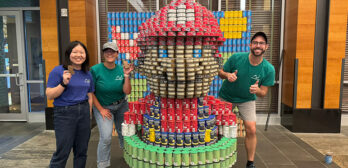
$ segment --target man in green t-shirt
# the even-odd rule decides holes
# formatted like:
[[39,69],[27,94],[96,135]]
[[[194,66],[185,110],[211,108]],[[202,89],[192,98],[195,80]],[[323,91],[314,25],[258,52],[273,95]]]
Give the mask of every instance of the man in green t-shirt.
[[256,149],[257,140],[256,135],[256,109],[255,104],[256,96],[261,97],[266,96],[269,87],[274,85],[275,75],[275,70],[272,64],[263,58],[263,55],[268,48],[267,37],[264,32],[257,32],[251,39],[250,48],[250,52],[240,53],[234,53],[224,65],[223,69],[220,70],[219,75],[222,79],[227,79],[223,83],[219,93],[219,97],[224,100],[233,103],[233,107],[237,106],[244,124],[246,132],[245,141],[245,145],[247,153],[247,168],[255,168],[253,161]]

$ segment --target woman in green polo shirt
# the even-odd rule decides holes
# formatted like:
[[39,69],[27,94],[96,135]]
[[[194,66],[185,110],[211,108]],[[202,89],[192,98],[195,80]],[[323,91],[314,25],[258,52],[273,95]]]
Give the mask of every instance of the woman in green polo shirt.
[[124,113],[129,110],[128,103],[126,99],[125,100],[126,94],[131,94],[131,86],[129,76],[130,72],[134,69],[132,65],[129,67],[125,68],[114,63],[118,55],[118,48],[116,44],[112,42],[108,42],[103,45],[103,55],[106,60],[102,63],[95,65],[91,68],[91,72],[95,86],[95,91],[93,97],[93,109],[100,135],[98,146],[97,155],[97,164],[98,168],[102,168],[110,166],[110,162],[111,140],[113,128],[113,123],[115,123],[116,129],[119,139],[120,146],[123,150],[123,139],[121,131],[121,125],[123,121],[124,117]]

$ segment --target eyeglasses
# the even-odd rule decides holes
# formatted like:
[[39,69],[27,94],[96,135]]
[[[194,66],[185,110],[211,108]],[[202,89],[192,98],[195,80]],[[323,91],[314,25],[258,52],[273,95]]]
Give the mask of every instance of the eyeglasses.
[[250,42],[253,44],[251,45],[256,45],[254,46],[259,45],[261,46],[266,45],[266,42],[262,41],[261,42],[255,41]]

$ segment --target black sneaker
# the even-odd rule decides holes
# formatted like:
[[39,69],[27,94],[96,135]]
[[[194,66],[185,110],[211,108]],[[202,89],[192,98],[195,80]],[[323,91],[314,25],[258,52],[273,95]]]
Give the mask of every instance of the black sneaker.
[[246,168],[256,168],[254,164],[250,164],[249,166],[246,166]]

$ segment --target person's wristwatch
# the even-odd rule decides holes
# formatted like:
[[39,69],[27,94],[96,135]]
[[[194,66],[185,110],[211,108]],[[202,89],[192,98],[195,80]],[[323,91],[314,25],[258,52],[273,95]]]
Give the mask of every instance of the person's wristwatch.
[[64,84],[63,79],[60,84],[62,87],[66,88],[67,86],[68,85]]

